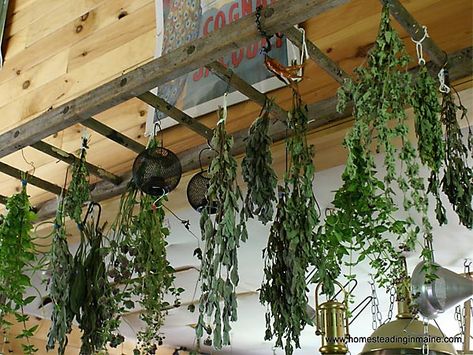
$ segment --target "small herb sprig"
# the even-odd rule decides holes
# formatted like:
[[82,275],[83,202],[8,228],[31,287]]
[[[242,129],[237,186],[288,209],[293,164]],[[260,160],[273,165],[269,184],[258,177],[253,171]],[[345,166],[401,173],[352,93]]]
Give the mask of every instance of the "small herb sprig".
[[271,102],[268,102],[263,109],[262,113],[251,126],[249,132],[246,144],[246,154],[242,161],[242,175],[248,189],[245,199],[243,212],[250,218],[257,216],[260,221],[265,224],[272,220],[274,213],[273,203],[277,201],[276,195],[277,177],[272,165],[272,156],[270,148],[272,143],[272,140],[268,133],[270,121],[269,115]]
[[[210,206],[216,206],[215,222],[213,224],[206,207],[202,212],[200,223],[202,234],[202,238],[205,244],[202,260],[200,275],[202,293],[199,305],[199,316],[196,330],[196,334],[199,344],[205,330],[209,337],[213,332],[213,346],[217,349],[221,349],[225,345],[230,345],[231,321],[237,321],[237,307],[236,288],[239,282],[237,250],[241,243],[247,240],[247,232],[243,221],[239,226],[236,220],[239,210],[238,201],[242,199],[242,194],[236,181],[237,169],[237,163],[231,154],[233,139],[225,130],[226,108],[218,109],[219,121],[215,129],[211,144],[216,153],[209,170],[210,181],[207,196]],[[206,324],[206,317],[211,319],[212,326]],[[220,306],[223,301],[223,308]],[[206,340],[206,344],[210,341]]]
[[35,269],[37,250],[32,233],[33,225],[36,216],[32,209],[26,189],[27,182],[23,178],[21,191],[9,198],[6,205],[7,213],[0,227],[0,300],[0,329],[7,332],[13,324],[5,318],[10,315],[14,317],[17,322],[23,324],[22,332],[16,337],[25,342],[21,344],[24,354],[33,354],[39,350],[29,341],[38,329],[38,325],[28,328],[27,323],[30,318],[24,311],[24,307],[34,301],[35,295],[25,297],[26,289],[32,286],[30,277],[26,270]]
[[319,220],[312,184],[315,170],[312,159],[313,153],[313,147],[309,145],[306,138],[308,121],[307,108],[303,105],[299,95],[294,92],[293,108],[288,117],[288,127],[292,135],[286,142],[290,165],[285,175],[284,186],[280,188],[276,217],[271,229],[267,246],[263,252],[265,262],[264,271],[264,278],[260,292],[260,302],[267,306],[266,317],[266,328],[265,339],[270,340],[275,337],[277,347],[284,347],[285,353],[289,355],[293,353],[294,347],[299,348],[299,337],[306,324],[310,322],[306,310],[308,300],[307,295],[307,287],[306,272],[315,258],[314,250],[315,236],[313,231]]
[[447,222],[445,209],[440,199],[440,186],[439,173],[445,157],[445,145],[440,117],[441,106],[438,99],[436,82],[429,73],[425,64],[421,64],[420,69],[415,80],[412,100],[412,104],[414,111],[415,130],[418,140],[418,149],[421,162],[430,169],[429,185],[428,190],[436,199],[436,211],[437,219],[441,226]]
[[461,114],[461,120],[467,118],[467,109],[460,103],[456,104],[452,91],[443,94],[442,104],[441,119],[446,131],[446,137],[445,139],[446,149],[444,169],[444,175],[441,182],[442,191],[446,194],[448,198],[459,218],[460,223],[469,229],[473,229],[473,169],[468,163],[468,158],[472,156],[473,152],[473,135],[470,127],[468,134],[468,142],[464,143],[462,133],[457,118],[457,111]]
[[84,136],[82,139],[82,146],[80,150],[80,154],[79,159],[76,159],[72,165],[72,177],[65,199],[64,211],[66,215],[75,221],[78,225],[81,223],[82,215],[82,209],[85,203],[90,200],[89,173],[86,164],[86,158],[88,146],[88,139]]
[[50,252],[51,276],[49,287],[49,295],[52,301],[53,307],[51,318],[51,325],[48,334],[48,341],[46,347],[47,351],[54,349],[56,342],[58,345],[58,354],[62,355],[65,354],[66,347],[68,342],[67,335],[71,332],[74,315],[70,310],[71,278],[73,267],[73,257],[69,250],[67,240],[65,226],[64,201],[62,197],[59,198],[54,225],[51,250]]

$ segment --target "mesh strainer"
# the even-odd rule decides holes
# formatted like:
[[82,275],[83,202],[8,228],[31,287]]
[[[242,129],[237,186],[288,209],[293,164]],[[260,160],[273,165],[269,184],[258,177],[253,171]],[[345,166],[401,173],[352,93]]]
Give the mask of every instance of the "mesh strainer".
[[205,207],[209,206],[208,213],[211,214],[216,213],[217,209],[216,205],[208,206],[207,194],[210,181],[210,177],[207,170],[204,170],[202,167],[201,155],[203,151],[210,148],[205,148],[200,152],[199,156],[199,160],[201,171],[195,174],[190,180],[187,187],[187,197],[190,204],[197,212],[201,213]]
[[157,197],[161,197],[176,188],[180,180],[182,173],[182,168],[179,160],[173,152],[163,147],[152,147],[145,150],[138,155],[133,164],[133,179],[135,183],[142,192]]

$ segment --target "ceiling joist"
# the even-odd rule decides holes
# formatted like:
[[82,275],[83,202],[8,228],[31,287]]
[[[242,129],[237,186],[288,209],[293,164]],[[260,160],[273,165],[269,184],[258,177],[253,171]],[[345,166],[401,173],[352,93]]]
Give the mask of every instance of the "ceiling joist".
[[183,125],[210,141],[213,135],[213,130],[207,127],[201,123],[197,120],[188,115],[184,112],[178,109],[161,98],[150,92],[146,92],[146,93],[139,95],[138,98],[149,105],[164,113],[178,122]]
[[15,178],[19,180],[26,178],[29,184],[30,184],[57,195],[60,195],[62,191],[61,187],[42,179],[35,176],[22,171],[16,168],[6,164],[0,161],[0,172]]
[[[80,159],[75,156],[49,144],[43,141],[38,141],[30,146],[50,156],[67,163],[72,164],[80,160]],[[120,183],[122,180],[120,177],[97,166],[89,163],[85,162],[86,167],[90,173],[112,183],[116,185]]]
[[108,126],[92,118],[89,118],[81,122],[82,125],[92,130],[113,141],[120,145],[137,153],[141,153],[145,148],[145,146],[138,142],[128,137]]

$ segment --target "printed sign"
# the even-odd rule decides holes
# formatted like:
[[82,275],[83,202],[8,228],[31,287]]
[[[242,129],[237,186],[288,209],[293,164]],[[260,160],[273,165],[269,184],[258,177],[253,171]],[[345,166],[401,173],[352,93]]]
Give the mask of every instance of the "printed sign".
[[[197,38],[206,36],[210,33],[221,29],[235,21],[256,11],[257,6],[268,6],[276,0],[156,0],[157,36],[157,46],[156,57],[163,55]],[[223,81],[211,73],[205,68],[200,68],[191,73],[176,79],[157,89],[157,95],[163,99],[194,117],[213,111],[222,103],[222,95],[227,91],[229,105],[248,99],[240,93],[236,92]],[[236,72],[239,76],[259,90],[265,92],[275,89],[284,85],[268,71],[264,65],[264,57],[261,53],[261,49],[265,45],[266,41],[262,39],[254,42],[246,47],[235,50],[219,60],[223,64]],[[271,56],[286,65],[298,56],[298,51],[285,39],[280,39],[275,36],[272,40]],[[160,119],[162,129],[177,124],[160,112],[155,116],[153,111],[148,117],[147,132],[153,132],[153,123],[156,119]]]

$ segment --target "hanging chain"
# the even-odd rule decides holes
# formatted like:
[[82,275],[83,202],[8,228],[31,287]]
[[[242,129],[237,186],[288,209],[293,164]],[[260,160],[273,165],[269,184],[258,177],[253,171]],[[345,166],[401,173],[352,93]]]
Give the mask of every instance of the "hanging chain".
[[428,318],[423,317],[423,334],[422,353],[424,355],[428,355],[430,350],[429,347],[428,336],[429,338],[429,322]]
[[465,319],[464,318],[465,315],[464,310],[461,305],[457,305],[455,308],[454,318],[458,323],[460,330],[460,334],[462,337],[463,338],[465,333],[464,322]]
[[440,81],[439,91],[442,93],[448,94],[450,92],[450,88],[446,83],[446,79],[448,75],[448,71],[444,68],[443,68],[439,71],[438,75],[439,83]]
[[377,296],[375,284],[374,279],[372,274],[371,276],[372,280],[369,282],[371,289],[372,298],[371,303],[372,325],[372,329],[375,330],[380,326],[382,325],[382,317],[381,313],[379,309],[379,300]]
[[387,318],[384,322],[383,324],[387,324],[386,323],[391,321],[392,319],[393,314],[394,304],[396,300],[396,291],[395,287],[391,287],[390,290],[390,303]]
[[420,65],[424,65],[427,63],[426,62],[423,56],[423,48],[422,43],[425,39],[429,37],[426,26],[423,26],[424,34],[422,38],[418,41],[417,41],[412,38],[411,39],[416,45],[416,49],[418,60],[418,64]]

